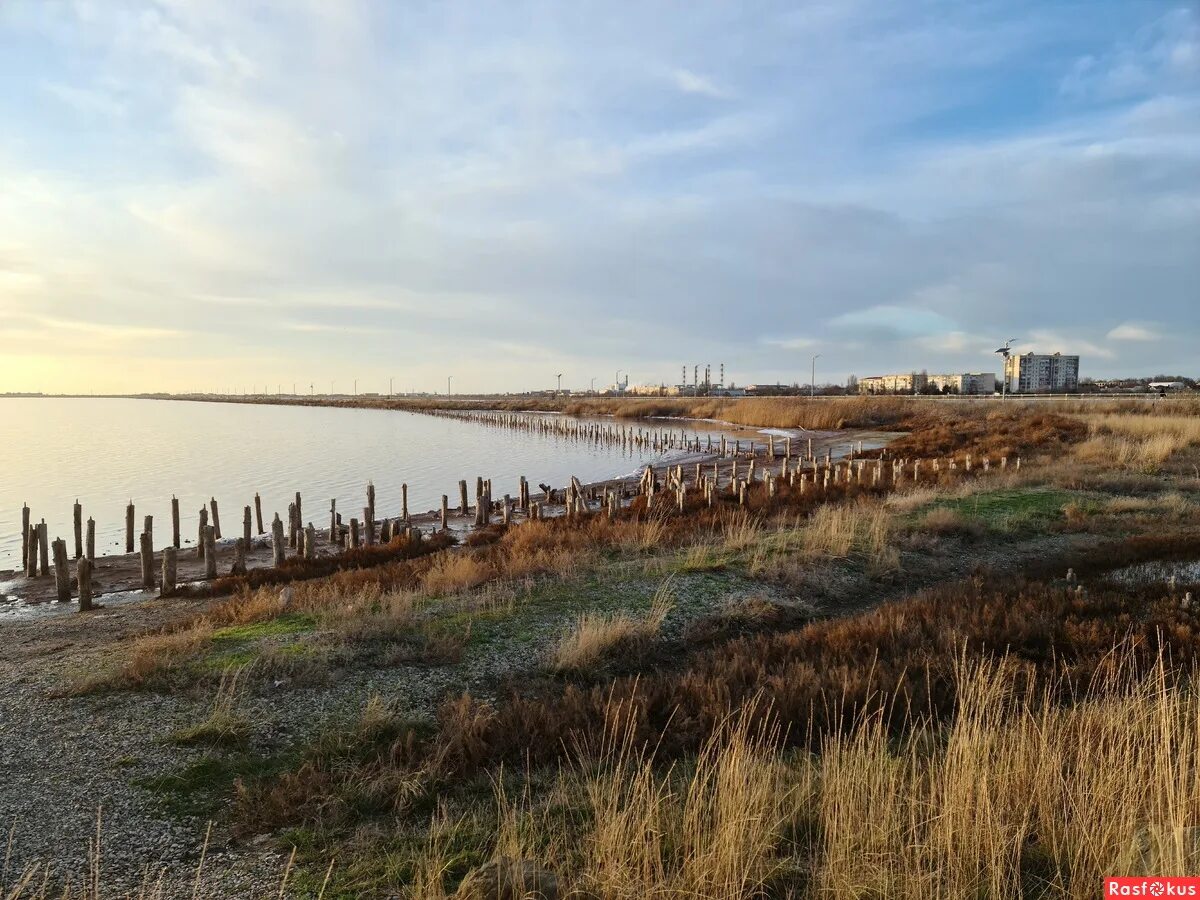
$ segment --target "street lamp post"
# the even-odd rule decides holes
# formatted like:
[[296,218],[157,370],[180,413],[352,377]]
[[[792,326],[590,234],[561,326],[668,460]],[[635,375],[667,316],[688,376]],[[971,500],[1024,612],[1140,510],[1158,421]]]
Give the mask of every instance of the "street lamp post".
[[447,376],[447,399],[449,399],[451,395],[451,384],[452,376]]
[[557,373],[557,389],[556,394],[561,394],[561,383],[562,373]]
[[815,364],[817,359],[820,358],[821,354],[815,354],[812,358],[811,364],[812,364],[810,387],[810,399],[815,397]]
[[1007,389],[1007,364],[1011,354],[1011,345],[1017,341],[1017,338],[1011,338],[1006,341],[1004,346],[994,351],[1001,355],[1003,360],[1002,369],[1002,402],[1006,399]]

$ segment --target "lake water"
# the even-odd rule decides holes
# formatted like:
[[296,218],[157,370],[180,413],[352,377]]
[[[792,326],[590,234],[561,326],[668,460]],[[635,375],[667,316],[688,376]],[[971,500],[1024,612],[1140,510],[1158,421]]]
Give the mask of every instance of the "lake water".
[[493,480],[494,495],[517,494],[518,476],[562,487],[574,474],[587,483],[622,476],[663,455],[483,426],[453,419],[397,411],[123,399],[4,398],[0,400],[0,569],[20,569],[22,503],[29,504],[34,521],[46,519],[50,538],[63,537],[73,555],[73,502],[80,499],[84,519],[95,518],[97,555],[124,553],[125,504],[134,501],[138,533],[145,515],[154,515],[156,546],[169,541],[172,494],[180,498],[182,537],[195,540],[200,506],[216,497],[225,534],[240,534],[243,508],[261,493],[265,525],[277,511],[286,522],[288,505],[297,490],[302,493],[305,520],[327,528],[330,498],[335,498],[345,521],[362,515],[367,481],[374,481],[379,516],[399,516],[402,483],[408,483],[410,513],[438,508],[443,492],[457,505],[459,479],[468,478],[472,498],[477,474]]

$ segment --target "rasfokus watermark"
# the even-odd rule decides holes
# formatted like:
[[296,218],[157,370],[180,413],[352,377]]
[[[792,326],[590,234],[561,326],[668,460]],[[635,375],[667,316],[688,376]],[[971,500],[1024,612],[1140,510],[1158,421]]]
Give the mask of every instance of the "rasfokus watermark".
[[1109,877],[1104,880],[1104,897],[1175,898],[1200,897],[1200,877],[1167,877],[1146,876],[1142,877]]

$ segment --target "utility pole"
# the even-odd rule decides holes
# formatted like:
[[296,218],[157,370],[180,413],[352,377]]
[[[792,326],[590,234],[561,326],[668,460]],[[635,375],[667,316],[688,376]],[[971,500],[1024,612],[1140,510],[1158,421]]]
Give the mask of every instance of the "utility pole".
[[1011,353],[1011,345],[1020,339],[1015,338],[1011,338],[1006,341],[1004,346],[994,351],[1002,356],[1002,402],[1006,399],[1008,375],[1007,371],[1008,363]]
[[820,358],[821,354],[815,354],[812,358],[812,368],[810,386],[810,399],[815,397],[815,364],[817,359]]

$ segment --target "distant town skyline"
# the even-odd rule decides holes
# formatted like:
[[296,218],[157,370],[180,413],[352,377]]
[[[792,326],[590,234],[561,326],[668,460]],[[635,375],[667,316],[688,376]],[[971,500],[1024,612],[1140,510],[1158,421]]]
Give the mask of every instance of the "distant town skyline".
[[258,3],[112,0],[55,4],[15,0],[0,11],[0,391],[119,393],[289,386],[407,392],[495,392],[612,383],[617,366],[638,382],[676,383],[682,366],[725,364],[733,380],[808,384],[814,354],[818,384],[921,367],[936,372],[1002,372],[993,350],[1015,334],[1014,352],[1079,354],[1084,379],[1157,372],[1197,376],[1200,311],[1200,12],[1189,2],[825,2],[667,7],[629,3]]

